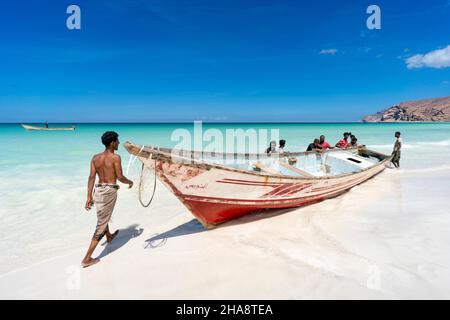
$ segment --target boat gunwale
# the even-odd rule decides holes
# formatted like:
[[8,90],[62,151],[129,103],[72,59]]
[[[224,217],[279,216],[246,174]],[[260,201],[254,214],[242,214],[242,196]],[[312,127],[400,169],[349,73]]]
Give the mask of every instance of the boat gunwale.
[[[333,176],[308,177],[296,176],[258,172],[235,168],[215,163],[209,163],[193,158],[189,158],[186,156],[174,156],[169,152],[163,150],[183,152],[202,155],[207,153],[225,156],[235,156],[239,155],[246,159],[250,157],[250,156],[271,158],[271,156],[263,153],[257,154],[241,153],[231,153],[209,152],[192,151],[180,149],[161,148],[152,146],[138,145],[128,141],[124,143],[125,149],[131,154],[137,157],[148,158],[153,155],[152,159],[167,160],[180,159],[180,164],[187,165],[193,167],[210,169],[213,168],[233,172],[256,176],[280,179],[301,180],[311,181],[337,179],[351,176],[365,172],[375,168],[383,166],[392,159],[392,155],[390,156],[364,147],[360,147],[345,149],[331,149],[324,151],[327,153],[350,150],[353,151],[362,149],[385,158],[374,164],[357,172],[345,173]],[[311,154],[315,154],[315,151],[306,151],[304,152],[292,152],[281,154],[277,154],[277,158],[285,158]]]
[[[362,147],[347,149],[345,150],[357,150],[362,149],[385,158],[372,165],[357,172],[345,173],[333,176],[311,177],[291,176],[280,174],[274,174],[258,172],[235,168],[215,163],[208,163],[191,157],[191,158],[179,156],[175,157],[170,153],[162,150],[168,150],[181,152],[185,152],[193,154],[205,154],[205,152],[194,151],[190,151],[179,149],[161,148],[150,146],[144,146],[135,144],[127,141],[124,144],[125,149],[134,156],[148,158],[153,156],[160,160],[176,160],[180,159],[180,163],[194,167],[201,168],[206,168],[206,170],[210,170],[211,168],[263,177],[313,181],[335,179],[346,177],[365,172],[374,168],[380,167],[390,161],[392,157],[370,149]],[[250,154],[228,153],[217,153],[214,154],[234,156],[239,155],[248,158],[254,156],[270,158],[270,155],[262,154]],[[286,158],[292,156],[297,156],[311,154],[315,154],[314,150],[307,152],[294,152],[276,156]],[[332,149],[326,151],[327,153],[331,152],[344,151],[341,149]]]

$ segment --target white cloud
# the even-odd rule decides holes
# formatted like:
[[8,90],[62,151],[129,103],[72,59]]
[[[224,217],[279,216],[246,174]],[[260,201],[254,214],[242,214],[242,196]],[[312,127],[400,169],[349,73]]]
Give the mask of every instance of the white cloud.
[[425,54],[418,54],[410,57],[405,60],[408,69],[421,68],[425,67],[434,68],[441,68],[450,67],[450,44],[446,48],[442,49],[434,50]]
[[321,54],[328,54],[333,55],[337,53],[338,51],[338,50],[333,48],[331,49],[323,49],[318,53]]

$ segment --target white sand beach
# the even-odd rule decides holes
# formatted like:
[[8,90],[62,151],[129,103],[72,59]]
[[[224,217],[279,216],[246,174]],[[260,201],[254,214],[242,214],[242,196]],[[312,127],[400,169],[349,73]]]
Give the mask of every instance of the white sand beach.
[[[412,1],[206,1],[202,0],[48,1],[29,0],[2,2],[0,61],[0,300],[29,300],[269,300],[450,299],[450,0]],[[270,314],[269,310],[237,306],[232,314]],[[177,312],[180,316],[200,314],[195,312]],[[140,204],[151,198],[148,208]]]
[[[118,237],[110,246],[100,246],[94,254],[102,259],[96,266],[81,270],[80,264],[95,224],[95,212],[85,213],[75,220],[66,223],[82,224],[82,230],[65,238],[58,235],[48,237],[47,245],[59,243],[67,249],[65,255],[57,255],[26,267],[5,272],[0,277],[0,299],[9,299],[104,299],[333,299],[340,298],[363,299],[415,299],[450,298],[450,252],[448,182],[450,178],[450,168],[443,166],[432,169],[388,170],[340,197],[306,207],[267,215],[256,214],[223,225],[213,230],[205,230],[169,191],[159,184],[156,197],[149,209],[141,209],[137,202],[136,191],[121,189],[111,229],[121,229]],[[84,203],[84,188],[79,186],[72,203]]]
[[[94,231],[96,223],[96,211],[86,212],[84,208],[89,161],[92,155],[101,150],[98,139],[105,130],[114,129],[121,133],[122,141],[146,141],[160,145],[168,145],[170,134],[178,126],[170,125],[82,125],[73,134],[29,134],[19,126],[0,127],[0,135],[11,143],[7,152],[0,157],[0,282],[0,299],[100,299],[328,299],[349,298],[353,299],[450,298],[450,232],[449,188],[450,168],[449,124],[403,124],[401,130],[405,136],[400,170],[389,169],[337,198],[301,208],[248,216],[222,225],[212,230],[205,230],[186,208],[162,185],[158,183],[154,200],[148,209],[138,203],[138,188],[121,187],[110,230],[120,229],[120,234],[111,245],[98,247],[93,257],[101,257],[101,262],[84,270],[80,265]],[[280,125],[282,135],[293,150],[302,150],[311,137],[322,131],[332,141],[337,141],[342,125],[322,124],[318,125]],[[392,149],[394,125],[345,124],[369,147],[388,154]],[[140,167],[137,161],[131,168],[129,177],[137,183],[139,179]],[[121,146],[122,164],[126,169],[128,154]],[[152,176],[145,182],[151,185]]]

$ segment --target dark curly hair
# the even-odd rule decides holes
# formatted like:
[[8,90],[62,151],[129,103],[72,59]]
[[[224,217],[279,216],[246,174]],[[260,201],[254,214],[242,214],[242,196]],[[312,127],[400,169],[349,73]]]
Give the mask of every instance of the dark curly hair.
[[104,133],[101,138],[102,144],[106,146],[104,147],[109,147],[111,143],[117,141],[119,136],[116,132],[112,131],[108,131]]

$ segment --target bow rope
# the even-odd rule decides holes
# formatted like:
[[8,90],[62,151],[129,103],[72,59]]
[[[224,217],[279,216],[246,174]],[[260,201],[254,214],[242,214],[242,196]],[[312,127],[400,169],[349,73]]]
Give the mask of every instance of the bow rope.
[[[138,197],[139,201],[143,207],[148,208],[151,203],[154,197],[156,189],[157,170],[156,163],[156,157],[154,160],[154,182],[152,194],[150,199],[148,203],[144,203],[142,199],[143,181],[143,173],[145,165],[142,162],[139,185]],[[139,155],[143,150],[145,147],[145,145],[143,145],[140,150],[137,154],[138,155],[134,156],[131,154],[129,160],[127,168],[127,176],[128,176],[131,165],[135,162]]]

